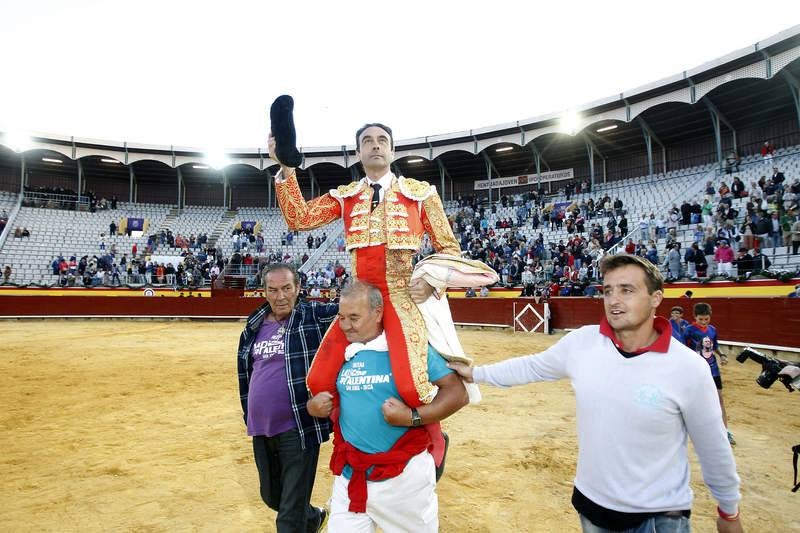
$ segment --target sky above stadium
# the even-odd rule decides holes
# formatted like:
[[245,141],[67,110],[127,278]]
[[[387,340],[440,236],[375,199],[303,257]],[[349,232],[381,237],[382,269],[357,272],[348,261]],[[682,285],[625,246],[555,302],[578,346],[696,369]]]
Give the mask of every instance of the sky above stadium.
[[299,145],[315,147],[354,144],[353,131],[364,122],[381,121],[393,127],[397,140],[467,130],[563,111],[679,73],[776,34],[800,22],[800,2],[777,0],[762,5],[751,1],[703,2],[678,0],[644,7],[641,2],[554,2],[502,2],[440,0],[421,2],[290,1],[286,2],[172,0],[168,1],[28,0],[24,2],[4,2],[0,14],[0,39],[4,75],[0,85],[0,131],[42,132],[88,138],[221,150],[266,146],[269,104],[281,93],[294,95]]

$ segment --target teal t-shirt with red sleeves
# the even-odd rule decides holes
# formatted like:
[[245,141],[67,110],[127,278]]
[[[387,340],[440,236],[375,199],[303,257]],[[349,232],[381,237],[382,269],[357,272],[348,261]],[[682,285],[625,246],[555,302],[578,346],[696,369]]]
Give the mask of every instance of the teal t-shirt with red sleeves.
[[[340,401],[339,425],[344,439],[359,450],[366,453],[378,453],[388,451],[409,428],[405,426],[394,426],[385,421],[382,412],[382,406],[385,400],[391,397],[401,399],[392,374],[389,351],[361,350],[353,358],[343,364],[337,378],[337,390]],[[429,381],[434,382],[454,372],[446,366],[446,360],[429,344],[427,357]],[[349,479],[351,470],[348,464],[342,474]]]

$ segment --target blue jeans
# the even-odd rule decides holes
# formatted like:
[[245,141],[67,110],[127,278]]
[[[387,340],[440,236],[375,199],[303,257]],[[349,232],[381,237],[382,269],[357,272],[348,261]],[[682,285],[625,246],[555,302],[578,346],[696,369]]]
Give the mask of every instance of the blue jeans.
[[[637,527],[616,533],[690,533],[691,530],[689,518],[682,516],[678,517],[659,515],[646,520]],[[582,515],[580,515],[581,524],[583,533],[615,533],[610,530],[595,526],[591,521]]]

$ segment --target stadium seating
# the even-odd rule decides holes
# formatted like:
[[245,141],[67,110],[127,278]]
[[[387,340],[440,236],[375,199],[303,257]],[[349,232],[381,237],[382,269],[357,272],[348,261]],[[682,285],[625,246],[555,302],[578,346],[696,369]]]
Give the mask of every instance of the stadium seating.
[[[119,255],[130,252],[134,243],[144,252],[148,235],[168,229],[175,235],[189,236],[206,233],[213,244],[228,258],[235,251],[231,236],[236,226],[243,221],[256,221],[266,242],[260,255],[252,245],[242,252],[264,256],[277,251],[282,257],[287,254],[297,261],[307,252],[311,258],[304,270],[319,268],[338,261],[349,268],[349,254],[337,250],[335,241],[343,232],[342,220],[309,232],[298,232],[291,245],[281,246],[281,235],[289,230],[278,208],[246,208],[232,211],[220,206],[188,206],[180,210],[171,205],[121,202],[116,210],[105,210],[94,213],[29,207],[22,207],[11,225],[29,228],[31,238],[8,238],[0,251],[0,265],[11,265],[15,283],[54,283],[50,264],[55,256],[101,255],[101,241],[107,252],[115,244]],[[678,205],[685,200],[702,202],[706,181],[712,181],[716,190],[723,180],[729,185],[733,176],[739,176],[748,187],[762,175],[770,176],[773,164],[785,174],[789,182],[800,175],[800,147],[779,148],[772,163],[765,164],[759,154],[742,158],[740,171],[727,176],[712,164],[677,170],[655,175],[597,184],[591,192],[571,195],[569,201],[577,204],[584,200],[597,200],[605,195],[622,200],[627,214],[629,231],[638,242],[638,222],[642,214],[662,217],[673,204]],[[146,218],[150,224],[140,237],[108,236],[109,222],[118,224],[125,217]],[[542,233],[546,242],[568,241],[570,234],[564,229],[552,231],[543,224],[534,231],[529,217],[520,229],[527,238]],[[773,270],[794,270],[800,267],[800,256],[790,256],[784,247],[772,251]],[[516,223],[516,206],[503,207],[497,201],[495,214],[487,205],[488,223],[493,228],[497,220],[509,218]],[[11,212],[17,201],[18,194],[2,192],[0,196],[0,210]],[[678,239],[684,248],[692,243],[694,226],[678,226]],[[307,236],[320,237],[327,232],[329,246],[322,245],[323,250],[309,249],[306,242]],[[157,255],[179,256],[181,251],[163,244],[156,247]],[[458,212],[457,202],[449,201],[444,204],[448,215]],[[568,202],[564,192],[548,197],[548,202]],[[743,216],[745,199],[737,199],[732,204]],[[606,217],[587,220],[587,230],[595,222],[605,227]],[[658,243],[659,258],[664,258],[666,241],[662,238]]]

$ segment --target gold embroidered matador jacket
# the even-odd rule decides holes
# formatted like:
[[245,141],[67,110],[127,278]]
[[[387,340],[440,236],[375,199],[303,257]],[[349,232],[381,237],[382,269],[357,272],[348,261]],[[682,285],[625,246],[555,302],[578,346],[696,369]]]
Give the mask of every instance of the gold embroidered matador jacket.
[[[428,344],[424,321],[417,307],[410,298],[408,287],[413,269],[412,258],[421,245],[423,235],[427,233],[436,252],[460,257],[461,251],[434,186],[422,181],[392,175],[391,185],[385,192],[383,201],[371,210],[372,191],[366,179],[340,186],[324,195],[306,202],[294,176],[276,184],[277,200],[290,230],[310,230],[327,224],[341,217],[344,221],[346,247],[351,256],[351,275],[380,288],[384,297],[384,324],[389,344],[393,370],[400,394],[407,404],[414,406],[431,401],[434,390],[427,377],[427,352]],[[322,390],[329,390],[328,385],[335,382],[335,375],[323,378]],[[312,377],[319,358],[319,353],[309,373],[309,386],[315,393]],[[325,337],[340,329],[336,322]]]

